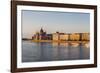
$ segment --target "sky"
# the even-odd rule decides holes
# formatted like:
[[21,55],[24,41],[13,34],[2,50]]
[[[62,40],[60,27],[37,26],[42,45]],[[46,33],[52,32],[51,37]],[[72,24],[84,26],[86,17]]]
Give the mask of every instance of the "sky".
[[48,11],[44,11],[28,10],[22,10],[21,14],[22,16],[21,15],[22,23],[21,21],[22,25],[22,37],[25,38],[31,38],[33,34],[34,35],[37,31],[38,33],[42,27],[47,33],[55,33],[56,31],[66,33],[79,33],[90,32],[90,15],[89,13],[85,13],[71,12],[64,12]]

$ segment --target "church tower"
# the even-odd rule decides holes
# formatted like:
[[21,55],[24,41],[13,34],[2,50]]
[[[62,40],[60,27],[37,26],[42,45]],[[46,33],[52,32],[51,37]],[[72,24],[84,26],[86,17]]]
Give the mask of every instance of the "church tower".
[[41,35],[42,33],[43,35],[44,31],[41,27],[40,32]]

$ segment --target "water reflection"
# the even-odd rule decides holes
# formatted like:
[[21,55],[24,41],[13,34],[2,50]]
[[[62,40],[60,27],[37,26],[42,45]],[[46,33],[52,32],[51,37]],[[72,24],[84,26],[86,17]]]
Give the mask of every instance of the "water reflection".
[[80,43],[70,43],[71,46],[75,47],[79,46]]
[[68,43],[64,43],[52,42],[52,46],[59,46],[66,47],[70,44]]
[[90,56],[90,52],[89,43],[56,43],[58,42],[50,43],[42,43],[44,42],[40,43],[37,43],[24,41],[22,44],[23,44],[22,47],[23,45],[22,52],[22,62],[28,62],[43,61],[52,61],[67,60],[76,60],[85,59],[89,59]]
[[85,48],[89,48],[90,47],[90,43],[83,43],[83,45]]

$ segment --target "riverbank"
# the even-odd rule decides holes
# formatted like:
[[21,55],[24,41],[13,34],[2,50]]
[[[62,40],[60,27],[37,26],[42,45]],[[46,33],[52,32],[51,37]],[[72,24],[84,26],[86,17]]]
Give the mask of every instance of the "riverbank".
[[64,43],[86,43],[90,41],[67,41],[55,40],[32,40],[32,42],[51,42]]

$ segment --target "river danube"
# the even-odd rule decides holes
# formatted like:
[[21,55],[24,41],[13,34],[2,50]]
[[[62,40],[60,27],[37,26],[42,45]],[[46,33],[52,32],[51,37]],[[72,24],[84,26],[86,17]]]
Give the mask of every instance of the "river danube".
[[44,42],[39,43],[28,41],[23,41],[22,44],[22,62],[32,62],[47,61],[59,61],[63,60],[61,61],[66,60],[76,60],[89,59],[90,57],[90,50],[89,43],[58,43],[54,42],[56,43],[52,43],[48,42],[50,43]]

